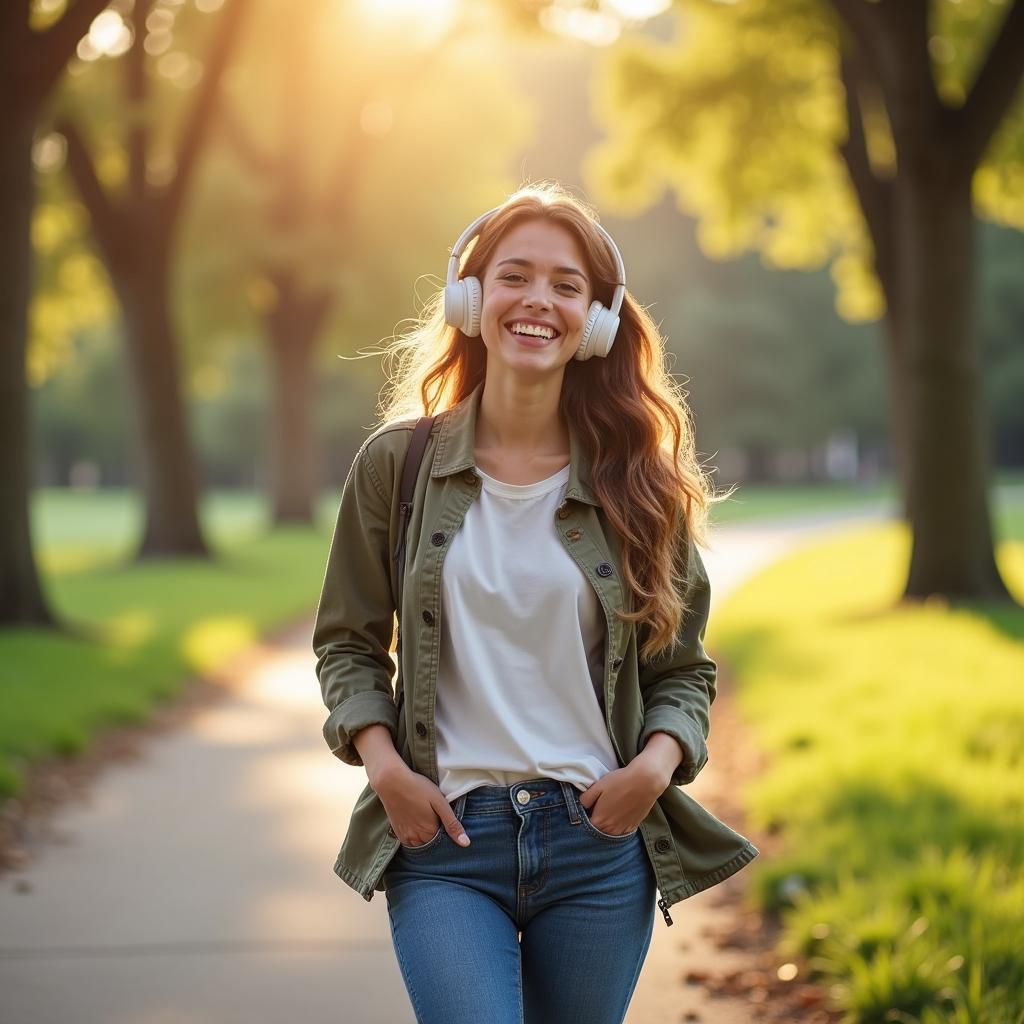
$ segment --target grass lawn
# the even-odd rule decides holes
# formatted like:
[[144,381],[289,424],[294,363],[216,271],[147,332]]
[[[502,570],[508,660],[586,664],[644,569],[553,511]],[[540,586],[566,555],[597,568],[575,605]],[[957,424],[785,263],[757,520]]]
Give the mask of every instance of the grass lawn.
[[[811,545],[763,571],[728,599],[710,624],[708,640],[736,677],[739,705],[769,763],[744,794],[754,825],[779,835],[783,852],[754,863],[752,878],[761,904],[782,913],[786,948],[807,956],[812,969],[831,985],[834,997],[856,1024],[1021,1024],[1024,1010],[1024,610],[987,606],[950,607],[941,602],[893,610],[909,558],[909,536],[902,524],[869,526]],[[1017,599],[1024,602],[1024,504],[1002,500],[996,509],[999,565]]]
[[0,718],[0,798],[18,793],[25,766],[42,755],[80,752],[103,724],[143,721],[156,702],[174,695],[189,676],[209,671],[267,631],[312,611],[318,598],[336,509],[337,495],[327,495],[319,505],[317,527],[267,531],[264,504],[254,495],[215,494],[203,501],[202,518],[216,556],[214,560],[161,560],[136,566],[128,560],[142,521],[136,499],[128,492],[43,491],[31,511],[46,588],[53,607],[73,630],[63,634],[25,629],[0,633],[0,659],[5,710]]
[[[897,493],[889,481],[860,484],[842,483],[795,485],[779,485],[743,484],[738,487],[731,498],[713,507],[712,516],[715,524],[722,524],[787,515],[851,508],[866,505],[880,504],[893,508],[897,508]],[[1024,471],[1002,471],[996,476],[993,505],[1004,505],[1024,501]]]

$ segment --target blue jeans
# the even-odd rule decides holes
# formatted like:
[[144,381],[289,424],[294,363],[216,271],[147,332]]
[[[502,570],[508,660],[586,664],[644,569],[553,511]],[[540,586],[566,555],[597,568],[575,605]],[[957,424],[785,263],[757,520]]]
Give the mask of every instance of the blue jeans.
[[481,786],[457,798],[452,807],[472,842],[463,849],[442,829],[420,847],[400,846],[383,875],[391,932],[399,965],[418,1024],[611,1024],[622,1023],[652,938],[656,899],[656,879],[639,830],[615,837],[596,830],[578,799],[579,791],[570,783],[546,778],[518,782],[511,786]]

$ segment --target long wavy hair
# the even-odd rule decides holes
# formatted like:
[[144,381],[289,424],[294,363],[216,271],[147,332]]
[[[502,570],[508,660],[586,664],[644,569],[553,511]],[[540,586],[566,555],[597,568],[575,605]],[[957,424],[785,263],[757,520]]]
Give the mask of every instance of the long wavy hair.
[[[632,594],[634,610],[617,612],[621,621],[638,623],[638,655],[644,662],[673,647],[687,611],[686,594],[690,582],[689,542],[707,544],[709,506],[729,495],[716,495],[695,454],[692,418],[684,392],[664,367],[664,342],[653,319],[626,290],[614,345],[607,357],[570,362],[565,366],[560,402],[561,414],[574,425],[591,462],[592,486],[606,516],[621,539],[625,584]],[[387,361],[396,363],[378,404],[379,425],[445,411],[467,396],[485,378],[487,350],[480,338],[470,338],[444,321],[443,287],[425,302],[420,316],[383,350]],[[496,245],[508,230],[526,220],[543,219],[565,227],[579,240],[593,287],[593,297],[610,307],[617,277],[616,265],[589,206],[554,182],[541,182],[523,186],[505,201],[463,253],[459,276],[475,275],[482,283]]]

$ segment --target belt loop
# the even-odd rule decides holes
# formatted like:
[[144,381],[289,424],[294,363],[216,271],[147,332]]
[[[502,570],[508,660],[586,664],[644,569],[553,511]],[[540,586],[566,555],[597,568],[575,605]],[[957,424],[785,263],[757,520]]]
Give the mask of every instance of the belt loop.
[[468,796],[468,792],[459,796],[456,801],[453,811],[456,817],[461,823]]
[[576,790],[572,783],[567,782],[563,780],[561,784],[571,824],[576,825],[580,822],[578,807],[575,798]]

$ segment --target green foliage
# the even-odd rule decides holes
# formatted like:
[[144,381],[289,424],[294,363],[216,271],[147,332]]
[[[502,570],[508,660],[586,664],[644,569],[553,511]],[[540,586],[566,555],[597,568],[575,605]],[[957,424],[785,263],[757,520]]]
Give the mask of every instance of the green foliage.
[[[852,321],[877,319],[885,302],[872,268],[873,247],[838,148],[847,139],[845,93],[839,72],[839,21],[832,5],[821,0],[746,0],[742,3],[706,3],[689,0],[676,5],[675,37],[665,42],[638,35],[609,50],[596,83],[595,110],[608,136],[587,159],[599,203],[620,213],[635,214],[651,205],[667,185],[678,195],[680,204],[700,217],[700,241],[705,252],[719,259],[750,249],[759,250],[768,266],[809,269],[828,264],[836,286],[838,313]],[[959,105],[993,32],[1005,15],[1005,4],[944,0],[928,4],[932,14],[929,50],[940,95],[949,106]],[[975,200],[981,215],[1004,224],[1024,228],[1024,97],[1023,93],[1006,116],[975,175]],[[896,154],[884,111],[863,97],[868,150],[879,174],[892,169]]]

